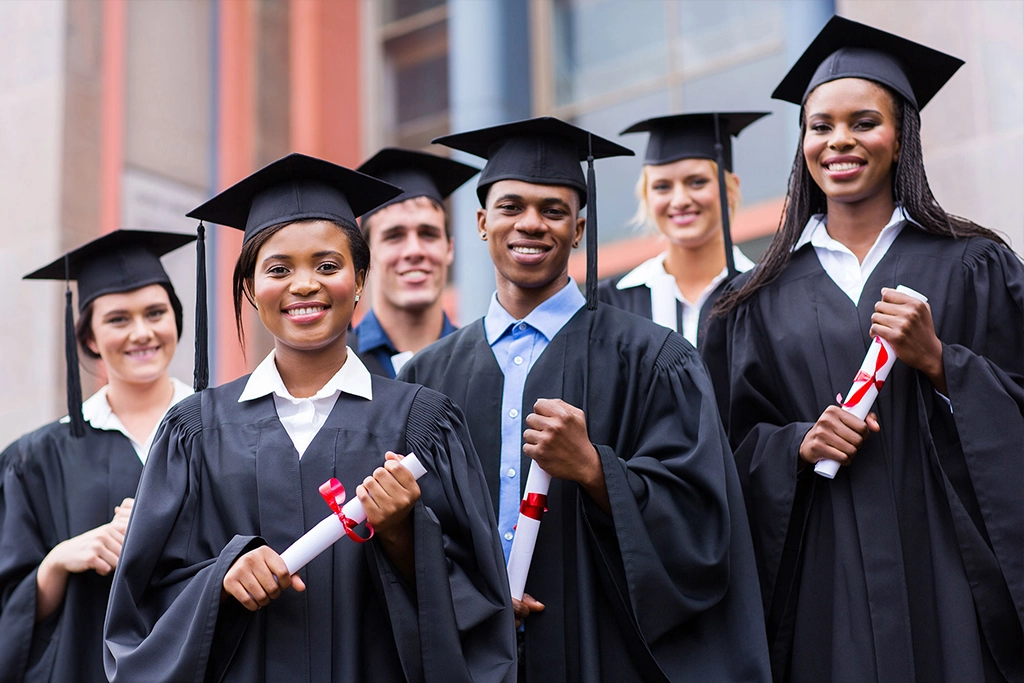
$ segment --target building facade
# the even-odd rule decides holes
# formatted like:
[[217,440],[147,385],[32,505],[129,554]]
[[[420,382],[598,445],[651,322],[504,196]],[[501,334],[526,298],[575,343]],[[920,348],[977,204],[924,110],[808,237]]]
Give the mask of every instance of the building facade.
[[[734,236],[753,256],[760,253],[778,225],[790,165],[798,144],[797,107],[769,99],[775,84],[833,12],[889,30],[961,57],[968,62],[923,113],[923,141],[930,182],[943,208],[1003,232],[1019,253],[1024,239],[1024,1],[1010,0],[660,0],[14,0],[0,4],[0,196],[9,215],[0,252],[7,295],[0,303],[6,330],[0,341],[0,442],[64,414],[61,284],[20,281],[20,276],[74,246],[118,227],[194,231],[184,211],[288,151],[301,151],[354,167],[384,144],[426,149],[437,135],[543,114],[556,115],[610,138],[638,119],[685,111],[768,110],[774,114],[745,130],[735,147],[735,167],[742,180],[743,205],[733,224]],[[248,372],[265,354],[272,343],[254,317],[246,317],[247,346],[243,354],[236,337],[229,282],[241,234],[213,226],[207,232],[212,378],[218,384]],[[630,227],[640,157],[599,163],[601,274],[625,271],[662,248],[656,237]],[[493,285],[493,267],[475,229],[476,192],[467,186],[452,198],[456,259],[449,303],[454,318],[466,323],[484,313]],[[191,377],[194,254],[185,249],[164,259],[186,308],[186,329],[171,373],[186,381]],[[82,383],[86,392],[103,383],[102,367],[85,364]],[[646,135],[621,137],[621,142],[642,154]],[[572,273],[582,282],[583,257],[571,263]]]

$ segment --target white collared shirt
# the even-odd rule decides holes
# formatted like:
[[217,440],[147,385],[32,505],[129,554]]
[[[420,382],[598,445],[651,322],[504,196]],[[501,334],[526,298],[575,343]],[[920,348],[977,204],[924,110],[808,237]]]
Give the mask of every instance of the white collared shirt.
[[[691,302],[684,298],[673,275],[669,274],[665,269],[666,251],[642,263],[620,279],[615,288],[619,290],[640,286],[648,287],[651,293],[652,319],[655,323],[680,332],[692,345],[696,346],[698,333],[700,312],[703,306],[715,289],[728,276],[728,271],[725,267],[701,293],[695,301]],[[747,272],[755,265],[738,247],[733,246],[734,261],[738,272]],[[677,300],[682,306],[682,329],[677,330]]]
[[898,204],[889,221],[881,231],[862,262],[844,245],[830,236],[827,230],[827,214],[817,214],[811,217],[793,249],[794,252],[809,242],[813,247],[820,263],[827,274],[844,292],[857,305],[866,281],[901,232],[905,221],[912,220]]
[[278,416],[294,445],[300,459],[311,442],[325,423],[341,392],[372,400],[372,386],[370,374],[356,354],[349,347],[346,361],[333,377],[313,396],[306,398],[296,398],[287,390],[277,368],[273,349],[251,374],[238,400],[239,403],[256,399],[272,393]]
[[[96,429],[120,432],[128,439],[143,464],[145,463],[158,427],[166,412],[162,415],[144,442],[140,443],[131,435],[118,417],[111,408],[107,396],[109,385],[106,385],[82,403],[83,419]],[[172,398],[167,410],[180,401],[193,393],[193,389],[175,378],[171,377],[173,391]],[[60,422],[68,422],[69,418],[65,416]]]

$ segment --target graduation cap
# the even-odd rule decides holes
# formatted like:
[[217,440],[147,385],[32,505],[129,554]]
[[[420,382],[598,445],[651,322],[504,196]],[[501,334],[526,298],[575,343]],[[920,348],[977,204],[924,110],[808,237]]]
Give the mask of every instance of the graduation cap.
[[[593,167],[594,159],[634,155],[630,149],[553,117],[539,117],[463,133],[438,137],[432,142],[488,159],[478,181],[477,195],[483,205],[490,185],[501,180],[518,180],[534,184],[572,187],[580,194],[581,208],[589,204],[587,219],[587,309],[596,309],[597,238],[596,180]],[[587,161],[588,171],[585,179],[580,166],[580,161]]]
[[[710,112],[669,115],[647,119],[633,124],[619,134],[650,132],[644,162],[648,165],[661,165],[688,158],[702,158],[717,161],[719,156],[716,146],[721,142],[724,165],[727,170],[733,171],[731,138],[739,135],[741,131],[770,112]],[[722,135],[716,133],[716,116],[718,120],[717,129]]]
[[[160,261],[161,256],[197,239],[196,235],[176,233],[130,230],[116,230],[91,241],[67,253],[43,267],[26,275],[22,279],[77,281],[80,313],[93,301],[103,295],[130,291],[154,284],[164,284],[173,286]],[[78,437],[84,436],[84,425],[78,356],[74,328],[71,291],[68,284],[65,293],[65,353],[67,369],[67,392],[69,416],[73,435]]]
[[358,229],[355,218],[400,195],[403,189],[367,175],[321,159],[297,153],[292,153],[271,163],[218,194],[185,215],[245,231],[242,241],[247,242],[264,229],[283,223],[306,220],[327,220]]
[[458,188],[479,172],[478,168],[443,157],[417,151],[389,147],[384,148],[357,168],[358,172],[374,177],[401,188],[403,193],[364,213],[363,222],[372,214],[387,206],[421,196],[430,198],[440,203]]
[[737,274],[733,253],[727,191],[725,180],[725,170],[733,171],[731,138],[737,136],[743,129],[771,112],[711,112],[670,115],[652,118],[635,123],[624,130],[619,135],[641,132],[650,132],[645,158],[645,165],[661,165],[688,158],[703,158],[717,162],[722,222],[728,272],[731,276]]
[[862,78],[887,86],[902,96],[920,111],[964,63],[962,60],[890,33],[834,15],[798,60],[772,94],[773,98],[802,105],[811,91],[823,83],[843,78]]

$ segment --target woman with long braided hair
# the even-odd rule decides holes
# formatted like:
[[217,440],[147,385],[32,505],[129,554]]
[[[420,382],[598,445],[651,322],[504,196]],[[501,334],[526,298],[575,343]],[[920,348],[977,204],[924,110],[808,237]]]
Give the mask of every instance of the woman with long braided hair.
[[[757,268],[738,279],[718,303],[703,347],[744,488],[758,562],[775,681],[1024,681],[1024,351],[1024,267],[996,233],[943,211],[929,189],[921,152],[919,111],[962,64],[960,60],[873,28],[835,17],[829,22],[773,94],[801,106],[801,145],[794,162],[781,229]],[[872,412],[863,420],[840,406],[853,377],[880,390]],[[887,381],[877,374],[885,355],[863,374],[857,372],[875,336],[885,340],[896,357]],[[815,475],[815,465],[822,460],[841,464],[834,480]]]

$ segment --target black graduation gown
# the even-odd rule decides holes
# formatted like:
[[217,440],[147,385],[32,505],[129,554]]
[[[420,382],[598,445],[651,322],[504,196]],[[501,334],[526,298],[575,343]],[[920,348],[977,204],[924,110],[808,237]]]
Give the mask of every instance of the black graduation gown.
[[[511,608],[501,549],[480,468],[459,410],[437,392],[373,376],[372,401],[342,393],[326,422],[300,460],[269,396],[238,404],[247,377],[184,400],[169,413],[151,450],[114,582],[105,634],[107,674],[112,681],[301,681],[345,683],[353,681],[514,681],[515,649]],[[280,552],[331,512],[317,490],[330,477],[338,478],[349,493],[382,462],[385,451],[415,452],[428,471],[419,482],[422,494],[414,509],[416,587],[411,590],[374,540],[361,545],[344,538],[301,570],[306,592],[289,591],[254,614],[230,598],[221,603],[222,580],[231,564],[242,554],[264,543]]]
[[38,681],[85,682],[104,681],[102,631],[112,577],[90,571],[69,575],[63,603],[46,619],[35,625],[37,588],[36,572],[45,555],[59,543],[109,522],[122,499],[134,496],[143,467],[130,441],[119,432],[94,429],[87,423],[85,438],[72,438],[69,425],[54,422],[20,438],[6,449],[0,460],[7,463],[0,485],[0,681]]
[[[608,517],[573,483],[553,479],[525,591],[547,606],[526,620],[524,643],[525,681],[763,681],[769,676],[755,565],[735,467],[715,407],[710,383],[697,353],[678,334],[613,307],[603,305],[593,312],[581,309],[551,341],[532,368],[525,387],[522,415],[529,415],[537,398],[560,398],[585,411],[590,438],[599,451],[613,514]],[[438,389],[463,408],[497,509],[500,472],[500,415],[503,377],[479,320],[418,353],[399,376]],[[520,470],[526,472],[531,460],[524,455]]]
[[[622,289],[617,289],[618,283],[626,274],[600,281],[597,292],[599,301],[630,312],[649,320],[653,318],[651,299],[651,289],[644,285]],[[725,291],[731,279],[726,278],[716,286],[701,308],[698,319],[698,349],[702,346],[705,332],[711,312],[716,302]],[[682,312],[682,303],[676,301],[676,331],[681,330]]]
[[[776,681],[930,682],[1022,680],[1024,589],[1024,271],[1014,253],[987,239],[956,240],[929,235],[908,223],[870,276],[856,307],[824,271],[810,245],[797,251],[781,276],[725,318],[713,318],[704,352],[716,386],[744,488],[759,566]],[[924,376],[897,360],[875,405],[882,431],[869,437],[853,462],[831,481],[815,475],[810,467],[797,475],[799,443],[824,409],[848,390],[868,348],[871,315],[882,288],[904,284],[928,296],[943,355],[952,414]]]

